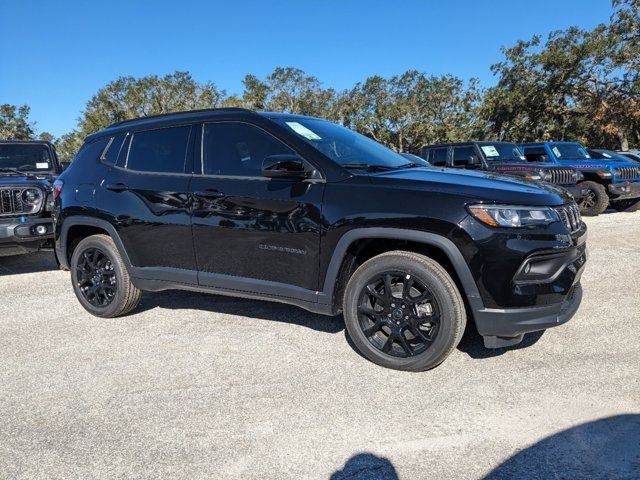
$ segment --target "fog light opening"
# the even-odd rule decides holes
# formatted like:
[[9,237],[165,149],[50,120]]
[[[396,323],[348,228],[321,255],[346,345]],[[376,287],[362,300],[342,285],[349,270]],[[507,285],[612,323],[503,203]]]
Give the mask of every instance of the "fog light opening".
[[43,225],[39,225],[35,227],[35,230],[38,235],[43,235],[47,233],[47,227]]

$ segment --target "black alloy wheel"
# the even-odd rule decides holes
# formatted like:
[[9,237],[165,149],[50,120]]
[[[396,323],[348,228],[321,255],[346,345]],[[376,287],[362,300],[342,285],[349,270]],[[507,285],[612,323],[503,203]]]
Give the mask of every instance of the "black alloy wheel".
[[111,304],[115,297],[117,292],[117,279],[113,264],[107,254],[98,248],[93,247],[87,249],[82,252],[78,260],[76,269],[77,287],[88,303],[95,307],[105,307]]
[[373,346],[385,354],[402,358],[412,357],[426,351],[436,338],[440,324],[440,307],[432,291],[421,281],[411,274],[395,271],[388,271],[374,277],[365,285],[360,294],[358,304],[358,321],[363,334]]

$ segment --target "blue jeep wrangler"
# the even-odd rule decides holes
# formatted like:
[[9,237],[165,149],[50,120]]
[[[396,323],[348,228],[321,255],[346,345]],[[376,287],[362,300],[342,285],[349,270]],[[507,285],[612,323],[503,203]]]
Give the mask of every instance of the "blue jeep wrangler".
[[586,148],[577,142],[553,142],[528,143],[519,145],[528,161],[545,162],[574,168],[582,172],[585,178],[583,185],[589,190],[580,204],[582,215],[595,216],[605,211],[609,205],[619,211],[636,211],[640,205],[640,165],[630,160],[610,159],[595,159],[588,153]]

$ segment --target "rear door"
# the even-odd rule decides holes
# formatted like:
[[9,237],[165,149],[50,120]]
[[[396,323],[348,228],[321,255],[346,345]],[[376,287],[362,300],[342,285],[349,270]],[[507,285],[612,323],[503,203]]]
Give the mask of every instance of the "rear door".
[[133,265],[154,270],[149,272],[149,278],[161,278],[164,271],[168,279],[175,280],[179,269],[184,275],[183,281],[197,283],[196,267],[191,232],[189,185],[191,177],[195,128],[190,125],[173,126],[137,131],[128,136],[122,147],[117,165],[113,166],[102,185],[99,203],[102,212],[116,228]]

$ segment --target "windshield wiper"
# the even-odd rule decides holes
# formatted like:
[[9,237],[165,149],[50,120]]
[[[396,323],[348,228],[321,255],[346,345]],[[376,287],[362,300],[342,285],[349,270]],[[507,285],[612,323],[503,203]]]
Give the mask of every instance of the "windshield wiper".
[[411,168],[416,166],[416,163],[411,162],[397,166],[393,166],[381,165],[362,163],[352,163],[342,164],[341,166],[348,169],[356,169],[365,170],[368,172],[375,172],[397,170],[395,169]]
[[369,172],[382,171],[386,171],[394,169],[388,166],[363,163],[347,163],[340,166],[349,169],[354,169],[365,170]]
[[23,175],[23,172],[15,168],[7,167],[0,167],[0,172],[13,173]]

